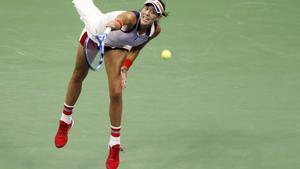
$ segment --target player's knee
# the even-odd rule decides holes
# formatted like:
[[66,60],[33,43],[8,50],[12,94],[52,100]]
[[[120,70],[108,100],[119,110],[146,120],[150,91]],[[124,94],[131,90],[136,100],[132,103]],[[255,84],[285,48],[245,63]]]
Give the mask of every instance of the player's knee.
[[111,91],[110,94],[110,98],[111,102],[120,102],[122,98],[122,91],[123,90],[115,89]]
[[85,78],[87,74],[87,72],[79,69],[75,69],[73,72],[72,79],[74,82],[82,82]]

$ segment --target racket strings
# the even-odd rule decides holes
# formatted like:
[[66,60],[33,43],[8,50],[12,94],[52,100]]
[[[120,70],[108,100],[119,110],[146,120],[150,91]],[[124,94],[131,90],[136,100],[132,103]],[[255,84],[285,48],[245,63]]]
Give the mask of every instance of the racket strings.
[[109,29],[106,29],[103,35],[99,35],[95,36],[95,37],[99,43],[96,43],[93,41],[88,37],[85,41],[84,46],[84,50],[85,56],[87,63],[92,70],[98,70],[101,66],[104,61],[105,42],[105,40],[111,30],[111,28],[107,28]]

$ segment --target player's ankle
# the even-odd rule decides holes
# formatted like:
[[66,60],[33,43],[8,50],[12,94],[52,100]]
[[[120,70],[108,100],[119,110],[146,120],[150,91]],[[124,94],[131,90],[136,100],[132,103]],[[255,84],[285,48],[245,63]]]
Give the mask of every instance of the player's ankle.
[[111,132],[110,136],[109,145],[111,147],[115,145],[120,145],[120,139],[121,133],[120,135],[121,126],[117,127],[113,126],[111,126]]
[[64,102],[64,107],[61,115],[61,119],[59,120],[63,121],[68,124],[71,124],[72,120],[72,117],[74,106],[69,105],[65,103]]

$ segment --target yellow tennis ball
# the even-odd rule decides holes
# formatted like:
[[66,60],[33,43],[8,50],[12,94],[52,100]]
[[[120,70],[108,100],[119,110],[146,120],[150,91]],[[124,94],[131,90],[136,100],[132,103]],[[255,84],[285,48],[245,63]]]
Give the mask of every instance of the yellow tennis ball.
[[166,49],[162,51],[161,56],[163,59],[167,60],[171,58],[171,52],[168,50]]

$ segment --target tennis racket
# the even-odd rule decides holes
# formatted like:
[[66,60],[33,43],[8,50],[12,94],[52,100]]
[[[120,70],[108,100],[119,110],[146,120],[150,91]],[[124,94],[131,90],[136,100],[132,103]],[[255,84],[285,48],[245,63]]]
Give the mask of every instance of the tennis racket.
[[104,53],[105,43],[104,43],[107,37],[111,30],[111,29],[109,26],[104,32],[104,34],[100,35],[96,35],[95,37],[98,42],[99,43],[94,42],[91,38],[87,37],[84,43],[84,52],[86,61],[91,70],[95,71],[100,69],[104,61]]

